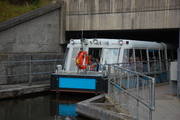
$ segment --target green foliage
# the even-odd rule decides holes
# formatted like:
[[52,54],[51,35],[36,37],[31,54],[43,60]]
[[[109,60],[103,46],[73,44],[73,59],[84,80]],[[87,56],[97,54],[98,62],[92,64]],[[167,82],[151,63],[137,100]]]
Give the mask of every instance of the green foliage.
[[7,20],[13,18],[22,14],[38,8],[39,8],[48,4],[50,4],[50,0],[0,0],[0,22],[6,21]]
[[[5,0],[8,2],[11,4],[13,4],[18,5],[16,4],[20,5],[24,5],[34,3],[34,2],[38,2],[40,0]],[[3,0],[3,1],[4,1],[4,0]]]

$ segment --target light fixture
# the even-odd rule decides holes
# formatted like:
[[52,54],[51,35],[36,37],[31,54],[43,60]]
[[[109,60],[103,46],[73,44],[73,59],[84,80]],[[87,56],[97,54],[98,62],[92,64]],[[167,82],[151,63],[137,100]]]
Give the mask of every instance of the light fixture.
[[96,39],[94,39],[93,42],[94,44],[98,44],[98,40]]
[[121,40],[119,40],[119,44],[122,45],[123,43],[123,41]]
[[109,44],[108,40],[107,42],[105,42],[106,45],[110,45]]
[[129,44],[129,41],[126,41],[126,44]]
[[74,40],[72,38],[70,41],[71,42],[69,43],[74,45]]
[[85,38],[84,41],[84,45],[88,45],[88,42]]

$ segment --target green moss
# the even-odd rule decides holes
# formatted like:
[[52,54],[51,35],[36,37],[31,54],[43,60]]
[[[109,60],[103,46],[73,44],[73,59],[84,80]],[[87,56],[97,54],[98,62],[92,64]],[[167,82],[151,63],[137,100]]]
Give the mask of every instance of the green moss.
[[25,13],[36,9],[44,6],[48,4],[50,4],[50,0],[38,0],[38,2],[36,2],[26,5],[19,5],[9,4],[9,2],[5,1],[0,1],[0,22],[2,22],[15,17]]

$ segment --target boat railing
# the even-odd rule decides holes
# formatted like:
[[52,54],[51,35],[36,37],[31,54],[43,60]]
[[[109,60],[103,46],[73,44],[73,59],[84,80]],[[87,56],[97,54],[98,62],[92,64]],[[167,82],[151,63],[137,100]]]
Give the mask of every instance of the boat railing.
[[121,109],[122,107],[122,111],[138,120],[141,119],[153,120],[152,119],[152,111],[156,110],[155,109],[155,94],[154,96],[155,90],[155,78],[145,75],[142,73],[125,68],[121,65],[109,64],[108,67],[108,95],[114,102],[116,106],[120,106]]
[[[156,74],[164,72],[168,72],[169,70],[169,66],[170,60],[152,60],[148,61],[140,61],[128,63],[114,63],[110,65],[117,65],[130,70],[142,73],[147,75],[152,74]],[[103,68],[105,66],[107,67],[108,64],[104,64],[106,65],[101,65],[102,67],[100,68]]]

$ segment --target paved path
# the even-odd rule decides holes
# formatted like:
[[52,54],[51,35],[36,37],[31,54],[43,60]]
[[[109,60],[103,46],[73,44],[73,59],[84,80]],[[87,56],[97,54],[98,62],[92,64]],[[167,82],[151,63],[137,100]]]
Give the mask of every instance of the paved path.
[[40,82],[33,82],[32,85],[27,84],[23,84],[7,85],[0,85],[0,99],[15,97],[24,95],[25,94],[34,93],[46,91],[50,90],[50,85],[49,81],[44,81]]
[[156,86],[155,93],[155,111],[153,113],[153,120],[180,120],[180,98],[179,100],[176,96],[172,96],[170,93],[169,84],[163,84],[165,85]]

